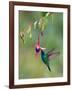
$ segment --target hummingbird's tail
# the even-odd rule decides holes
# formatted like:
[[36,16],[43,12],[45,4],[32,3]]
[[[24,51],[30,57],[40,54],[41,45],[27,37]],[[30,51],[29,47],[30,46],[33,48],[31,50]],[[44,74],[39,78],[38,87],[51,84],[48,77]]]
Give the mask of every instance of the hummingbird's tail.
[[49,65],[47,65],[48,68],[51,73],[51,69]]

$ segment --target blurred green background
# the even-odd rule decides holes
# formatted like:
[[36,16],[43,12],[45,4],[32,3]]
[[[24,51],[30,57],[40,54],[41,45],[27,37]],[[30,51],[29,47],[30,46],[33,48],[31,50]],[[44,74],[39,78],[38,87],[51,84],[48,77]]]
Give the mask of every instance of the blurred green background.
[[[37,42],[38,36],[38,35],[41,31],[36,24],[36,28],[34,28],[34,23],[35,21],[39,21],[41,17],[42,18],[46,12],[29,11],[19,11],[19,33],[23,31],[25,32],[24,43],[23,42],[21,38],[20,37],[19,35],[19,79],[37,78],[41,78],[54,77],[62,77],[63,75],[63,13],[53,13],[45,18],[44,20],[45,24],[45,27],[43,31],[43,36],[40,35],[40,42],[41,46],[46,48],[49,49],[56,48],[60,51],[60,55],[59,55],[52,60],[50,61],[50,65],[51,71],[50,73],[47,67],[42,61],[40,56],[40,54],[38,58],[35,57],[35,47],[34,47]],[[28,29],[29,25],[31,25],[31,29],[30,34],[28,34],[26,33]],[[31,38],[30,36],[31,33]]]

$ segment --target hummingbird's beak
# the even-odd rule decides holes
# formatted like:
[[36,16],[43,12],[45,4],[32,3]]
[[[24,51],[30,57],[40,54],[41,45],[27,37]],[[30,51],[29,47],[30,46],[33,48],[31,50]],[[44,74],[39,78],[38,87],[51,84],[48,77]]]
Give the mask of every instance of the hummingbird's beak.
[[41,50],[46,50],[46,48],[44,48],[40,47]]

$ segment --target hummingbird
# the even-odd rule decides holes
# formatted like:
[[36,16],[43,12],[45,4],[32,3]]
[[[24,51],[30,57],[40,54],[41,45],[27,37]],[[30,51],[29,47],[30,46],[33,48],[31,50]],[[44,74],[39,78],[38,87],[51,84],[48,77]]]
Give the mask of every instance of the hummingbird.
[[[47,50],[47,48],[44,48],[40,46],[40,40],[38,35],[38,41],[35,48],[36,56],[37,57],[40,51],[41,57],[41,59],[45,65],[46,65],[49,71],[51,72],[50,64],[50,60],[55,57],[55,56],[60,54],[60,52],[59,51],[55,51],[55,48],[50,49],[52,50]],[[46,51],[48,52],[45,52]]]
[[54,57],[55,56],[61,53],[57,51],[55,51],[55,48],[54,48],[49,51],[45,53],[46,48],[44,48],[40,47],[41,53],[41,58],[44,64],[46,65],[50,72],[51,72],[50,63],[49,63],[52,56]]

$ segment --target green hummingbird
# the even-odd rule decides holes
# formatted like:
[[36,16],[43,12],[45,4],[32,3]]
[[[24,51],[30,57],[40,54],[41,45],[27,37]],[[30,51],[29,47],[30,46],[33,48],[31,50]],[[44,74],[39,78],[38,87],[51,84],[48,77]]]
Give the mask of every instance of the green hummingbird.
[[50,72],[51,72],[50,64],[49,64],[51,57],[56,56],[58,54],[60,54],[60,52],[56,51],[58,52],[54,51],[56,49],[54,48],[51,50],[45,53],[46,48],[41,48],[40,46],[41,52],[41,58],[44,64],[46,65]]

